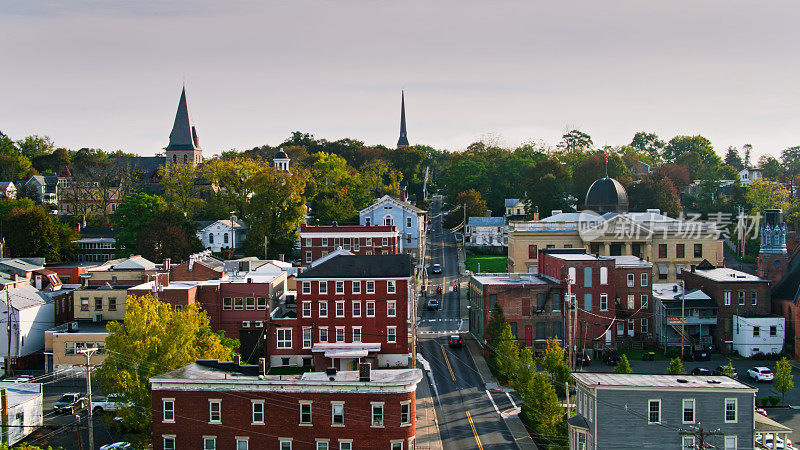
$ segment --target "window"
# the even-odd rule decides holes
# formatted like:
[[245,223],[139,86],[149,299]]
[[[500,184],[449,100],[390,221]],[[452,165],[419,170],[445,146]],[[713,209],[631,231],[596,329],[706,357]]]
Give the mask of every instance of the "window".
[[327,294],[327,281],[320,281],[318,284],[319,294]]
[[344,294],[344,281],[336,281],[335,284],[335,293],[338,294]]
[[302,302],[302,317],[307,318],[311,317],[311,302],[307,301],[303,301],[305,302]]
[[343,411],[344,403],[342,402],[335,402],[337,403],[332,402],[331,408],[332,414],[332,426],[344,426],[344,409]]
[[[382,246],[388,246],[388,238],[382,238]],[[410,242],[410,234],[408,234],[408,239]]]
[[648,308],[648,296],[647,294],[643,294],[640,296],[640,300],[641,308],[644,309]]
[[257,309],[260,310],[266,310],[267,306],[266,298],[264,297],[258,297],[257,300]]
[[608,284],[608,268],[606,267],[601,267],[600,270],[600,285],[604,285]]
[[642,318],[641,317],[640,322],[641,333],[647,333],[648,331],[648,319],[646,318]]
[[352,441],[350,440],[340,440],[339,443],[339,450],[352,450]]
[[335,305],[335,313],[336,317],[344,317],[345,315],[345,302],[343,301],[337,301]]
[[737,404],[738,402],[736,398],[725,398],[725,423],[736,423],[738,419]]
[[633,294],[628,294],[627,297],[627,309],[630,310],[634,310],[635,308],[635,295]]
[[209,422],[214,423],[221,423],[221,400],[215,400],[211,399],[213,400],[209,400]]
[[237,437],[236,440],[236,450],[248,450],[249,440],[246,438]]
[[731,292],[729,291],[724,291],[724,304],[727,306],[731,304]]
[[361,281],[353,281],[352,284],[352,293],[355,294],[360,294],[361,292]]
[[395,317],[396,315],[396,301],[388,301],[387,304],[387,316],[390,317]]
[[529,245],[528,247],[529,259],[537,259],[538,251],[538,245]]
[[694,449],[695,447],[695,438],[692,436],[684,436],[682,439],[682,448],[685,449]]
[[246,298],[246,309],[249,310],[255,310],[255,298],[251,297],[247,297],[249,298]]
[[366,293],[369,294],[374,294],[375,290],[375,282],[373,281],[367,281],[366,284]]
[[659,244],[658,247],[658,258],[663,259],[667,258],[667,244]]
[[252,401],[252,424],[264,424],[264,401]]
[[336,331],[335,335],[337,344],[345,341],[345,331],[344,327],[336,327]]
[[[537,300],[536,309],[539,311],[544,311],[545,307],[545,300],[546,298],[544,293],[538,293],[537,296]],[[527,312],[523,312],[523,315],[527,315]]]
[[535,339],[538,340],[544,340],[546,337],[545,333],[545,328],[546,324],[543,322],[537,322],[535,325]]
[[353,327],[352,334],[352,342],[356,343],[361,342],[361,327]]
[[399,406],[401,406],[400,415],[400,421],[401,425],[411,424],[410,423],[410,403],[408,402],[404,402]]
[[163,405],[163,417],[162,422],[174,422],[174,399],[162,399]]
[[235,297],[237,298],[234,298],[234,309],[237,310],[243,310],[244,302],[243,303],[243,298],[239,297]]
[[103,308],[102,303],[103,305],[102,297],[95,297],[94,299],[95,303],[94,310],[97,311],[102,311]]
[[737,450],[738,446],[738,437],[736,436],[725,436],[724,439],[724,449],[727,450]]
[[635,283],[635,274],[632,273],[628,273],[627,276],[627,287],[634,287]]
[[758,326],[754,326],[753,329],[753,337],[758,337],[760,334],[760,327]]
[[354,238],[353,241],[353,249],[356,253],[357,252],[360,250],[360,239],[358,238]]
[[365,217],[365,226],[371,226],[371,218],[367,217],[366,219]]
[[175,437],[173,436],[163,436],[163,449],[166,450],[175,450]]
[[739,290],[738,293],[738,299],[739,305],[744,305],[745,303],[745,291],[743,290]]
[[585,293],[584,296],[584,308],[582,308],[586,311],[591,311],[592,305],[592,294],[590,293]]
[[682,403],[683,407],[683,423],[694,423],[695,419],[695,399],[684,399]]
[[320,328],[319,329],[319,341],[322,342],[328,342],[328,330],[326,327],[322,327]]
[[312,424],[312,402],[300,402],[300,424]]
[[369,317],[374,317],[375,315],[375,302],[373,301],[367,301],[366,304],[366,316]]
[[592,268],[590,267],[585,267],[583,272],[584,282],[584,287],[591,287],[592,285]]
[[[214,437],[203,437],[203,450],[215,450],[216,448],[216,438]],[[186,159],[186,155],[184,155],[184,159]]]
[[373,403],[371,406],[372,427],[384,427],[383,414],[383,403]]
[[412,218],[408,217],[407,219],[406,217],[406,228],[411,228],[412,226]]
[[303,335],[302,344],[303,348],[306,349],[311,348],[312,344],[312,329],[309,327],[304,327],[302,330],[302,337]]
[[694,258],[702,258],[703,251],[702,250],[702,244],[694,244]]
[[770,336],[773,337],[777,336],[777,326],[770,326]]
[[302,293],[305,294],[310,294],[311,292],[311,283],[307,281],[303,281],[302,284]]
[[305,254],[305,262],[307,263],[311,263],[312,261],[312,252],[310,251],[306,251]]
[[752,290],[751,293],[751,303],[753,306],[757,305],[757,292],[756,290]]
[[641,273],[640,286],[643,287],[647,287],[648,285],[648,274],[646,273]]
[[326,238],[321,238],[321,246],[323,247],[327,247],[328,245],[328,239]]
[[361,302],[359,301],[353,301],[352,304],[352,316],[355,317],[360,317],[361,315]]
[[111,297],[108,299],[109,303],[109,311],[116,311],[117,307],[117,305],[116,298],[112,297]]
[[387,343],[395,343],[396,341],[396,327],[392,326],[391,327],[387,327]]
[[316,450],[329,450],[329,441],[316,441]]
[[282,349],[292,349],[292,329],[288,328],[277,329],[277,348]]
[[576,284],[576,268],[574,267],[569,267],[568,270],[568,277],[570,284]]
[[648,424],[656,424],[661,422],[661,400],[649,400],[648,413]]
[[608,309],[608,294],[604,293],[603,292],[600,296],[600,311],[607,311]]
[[403,441],[401,440],[397,441],[391,441],[390,446],[390,450],[403,450]]
[[392,294],[396,292],[396,288],[395,281],[391,280],[387,281],[387,293]]
[[327,317],[327,302],[322,301],[324,302],[319,302],[319,317],[323,317],[321,318]]
[[292,450],[292,440],[290,439],[283,438],[279,439],[280,450]]

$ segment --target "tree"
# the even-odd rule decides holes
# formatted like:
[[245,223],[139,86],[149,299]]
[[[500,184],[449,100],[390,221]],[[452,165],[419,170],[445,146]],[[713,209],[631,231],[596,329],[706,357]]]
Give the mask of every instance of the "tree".
[[518,362],[518,355],[519,349],[516,343],[516,340],[511,331],[510,325],[506,323],[501,333],[493,352],[491,354],[491,362],[490,366],[495,368],[497,377],[500,382],[504,384],[511,380],[517,368]]
[[518,392],[528,386],[537,372],[532,350],[528,348],[522,347],[519,352],[517,360],[517,367],[511,379],[511,384]]
[[310,214],[315,224],[327,225],[331,225],[335,223],[340,225],[349,224],[353,224],[358,222],[358,212],[355,208],[352,197],[347,195],[344,190],[327,190],[314,196],[310,208]]
[[466,218],[468,222],[470,217],[481,217],[485,216],[487,209],[487,204],[482,198],[480,193],[474,189],[470,189],[466,191],[458,193],[454,200],[454,211],[447,216],[445,226],[449,227],[453,227],[462,222],[464,215],[464,205],[466,205]]
[[184,260],[191,254],[202,250],[202,245],[196,234],[194,223],[187,218],[184,213],[173,206],[166,206],[156,210],[151,221],[144,227],[136,238],[136,253],[152,261],[162,261],[166,258],[177,260]]
[[562,136],[562,141],[559,143],[559,147],[567,151],[584,150],[591,149],[594,145],[592,141],[591,136],[579,130],[573,129]]
[[564,418],[564,409],[561,405],[557,395],[547,375],[541,372],[537,372],[531,378],[529,382],[518,391],[524,402],[522,409],[522,414],[535,432],[540,443],[546,443],[557,438],[561,443],[567,439]]
[[669,161],[675,161],[681,155],[692,152],[697,153],[704,165],[719,165],[722,161],[716,154],[710,141],[702,136],[698,135],[696,136],[677,136],[670,140],[666,146],[664,152],[664,158]]
[[762,170],[762,176],[767,179],[773,181],[777,181],[782,174],[782,170],[781,163],[777,159],[770,155],[762,155],[759,159],[758,163],[758,167]]
[[691,183],[690,173],[686,167],[676,164],[665,164],[658,167],[654,172],[656,174],[670,179],[677,192],[682,192],[684,188]]
[[540,212],[541,217],[547,217],[552,210],[572,211],[572,205],[577,200],[572,196],[569,182],[570,177],[564,165],[551,157],[538,163],[526,171],[522,184],[530,204]]
[[732,361],[729,359],[728,363],[720,368],[722,368],[722,374],[729,377],[734,378],[735,376],[735,369],[732,364]]
[[491,310],[485,338],[485,344],[489,354],[489,365],[496,374],[498,368],[493,366],[494,360],[492,356],[500,341],[503,330],[507,324],[504,315],[503,310],[500,303],[496,302]]
[[71,254],[74,248],[73,241],[78,239],[77,232],[66,225],[60,223],[41,206],[16,207],[5,217],[3,230],[7,245],[13,257],[43,257],[49,262],[56,262],[66,260]]
[[16,142],[21,154],[30,160],[32,160],[36,157],[52,153],[55,146],[49,136],[45,136],[32,135]]
[[181,311],[173,310],[169,304],[154,299],[148,295],[140,297],[129,296],[126,301],[124,322],[111,322],[107,325],[108,335],[105,340],[106,359],[98,370],[97,378],[105,394],[120,394],[134,406],[124,408],[119,414],[125,424],[139,429],[148,427],[152,419],[152,408],[149,378],[171,371],[201,359],[231,360],[234,353],[233,349],[239,345],[237,340],[224,338],[224,332],[211,332],[208,315],[195,304],[186,305]]
[[124,200],[117,208],[115,212],[113,221],[115,226],[121,229],[120,234],[116,237],[117,253],[117,257],[125,257],[131,254],[136,253],[138,237],[152,220],[157,209],[167,206],[161,197],[154,195],[143,193],[134,193],[127,196]]
[[800,146],[792,146],[794,147],[789,147],[783,150],[781,154],[781,161],[785,170],[786,170],[794,175],[800,173]]
[[661,210],[663,214],[673,217],[677,217],[681,210],[680,197],[671,180],[664,176],[660,176],[657,172],[649,175],[644,176],[640,182],[632,186],[629,192],[631,210],[644,211],[649,208],[657,208]]
[[547,339],[545,351],[540,356],[538,361],[544,370],[548,373],[555,388],[558,393],[563,393],[565,388],[565,383],[571,382],[572,378],[570,372],[569,366],[565,357],[565,351],[557,339]]
[[671,359],[666,373],[666,374],[671,375],[685,375],[686,373],[681,360],[679,357]]
[[641,131],[635,134],[630,144],[630,146],[648,154],[653,162],[657,164],[662,158],[662,153],[665,146],[665,142],[659,138],[655,133],[648,133]]
[[741,170],[745,167],[742,159],[739,153],[737,148],[733,146],[729,146],[725,155],[724,161],[726,165],[733,167],[737,171]]
[[197,183],[199,175],[198,169],[194,166],[187,164],[166,164],[159,169],[159,176],[163,190],[164,196],[167,203],[176,207],[190,218],[194,218],[199,210],[203,202],[198,196],[198,192]]
[[613,373],[624,374],[628,374],[633,372],[630,366],[628,359],[626,355],[622,355],[620,361],[614,369]]
[[[573,173],[572,182],[574,189],[573,194],[579,199],[582,204],[591,185],[597,180],[606,176],[618,179],[629,176],[628,170],[623,161],[618,155],[612,153],[607,156],[599,152],[588,157],[578,164]],[[605,162],[607,157],[608,163]]]
[[780,184],[762,179],[757,179],[750,184],[746,192],[745,197],[748,207],[749,205],[749,215],[762,214],[765,209],[779,208],[785,211],[789,210],[791,194],[788,189]]
[[785,404],[785,393],[793,389],[794,386],[793,381],[792,368],[786,357],[782,357],[780,360],[776,361],[774,379],[773,385],[776,390],[782,394],[782,398],[781,402]]

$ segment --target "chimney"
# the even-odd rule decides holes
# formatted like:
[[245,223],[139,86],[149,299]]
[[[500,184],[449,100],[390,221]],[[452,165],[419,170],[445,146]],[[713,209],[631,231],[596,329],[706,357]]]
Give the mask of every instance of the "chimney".
[[261,357],[263,358],[259,358],[259,374],[262,375],[266,375],[266,362],[265,358]]
[[165,258],[163,265],[163,270],[168,271],[170,270],[171,266],[171,259],[169,258]]
[[281,253],[280,255],[279,253],[279,259],[281,262],[285,262],[285,254]]
[[371,381],[371,363],[360,363],[358,367],[359,367],[359,382],[367,382]]
[[695,273],[696,271],[696,265],[692,264],[690,267],[691,269],[691,273]]
[[233,359],[233,363],[237,366],[240,366],[240,355],[236,354]]

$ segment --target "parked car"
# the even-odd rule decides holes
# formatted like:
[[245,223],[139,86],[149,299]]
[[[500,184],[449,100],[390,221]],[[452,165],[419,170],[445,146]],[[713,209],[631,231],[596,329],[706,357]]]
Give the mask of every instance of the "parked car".
[[124,442],[120,441],[121,442],[117,442],[109,444],[104,445],[100,447],[100,450],[104,450],[125,449],[130,449],[132,448],[132,444],[128,442]]
[[616,350],[607,350],[603,355],[603,359],[606,364],[611,366],[612,365],[616,366],[621,360],[621,356],[619,354]]
[[439,308],[439,300],[434,298],[432,298],[427,301],[427,309],[430,310],[438,310]]
[[432,269],[432,273],[437,274],[441,273],[442,272],[442,268],[440,264],[433,264]]
[[[725,375],[725,371],[724,370],[725,366],[720,366],[722,365],[718,366],[713,370],[713,374],[716,375]],[[734,369],[733,378],[737,378],[738,376],[738,374]]]
[[648,352],[643,352],[642,355],[642,361],[654,361],[655,359],[655,352],[650,351]]
[[112,394],[105,398],[92,399],[92,407],[93,413],[97,414],[102,413],[106,411],[116,411],[122,408],[123,406],[130,405],[130,403],[124,401],[123,397],[119,395]]
[[449,346],[451,347],[455,347],[459,348],[462,347],[463,343],[461,336],[457,335],[451,335],[449,339]]
[[710,369],[698,367],[693,369],[690,373],[692,375],[702,375],[709,376],[713,375],[713,373]]
[[30,375],[20,375],[18,376],[13,378],[9,378],[2,380],[5,382],[21,383],[25,383],[32,382],[34,376]]
[[709,361],[711,356],[709,351],[707,350],[694,350],[692,353],[692,359],[695,361]]
[[766,382],[773,381],[774,375],[770,369],[765,367],[756,367],[749,369],[747,373],[749,378],[753,379],[755,381],[762,381]]
[[78,393],[67,393],[62,395],[60,399],[54,404],[54,410],[59,413],[74,413],[86,407],[88,403],[87,398]]
[[591,363],[591,359],[589,355],[584,352],[578,352],[576,355],[576,364],[583,366],[589,366]]

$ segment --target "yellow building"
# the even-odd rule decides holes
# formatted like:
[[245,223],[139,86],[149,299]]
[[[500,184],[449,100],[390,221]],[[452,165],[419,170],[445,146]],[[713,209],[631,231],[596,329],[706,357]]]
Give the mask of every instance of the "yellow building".
[[650,209],[645,212],[627,212],[627,194],[619,183],[609,177],[595,181],[587,193],[586,210],[579,213],[565,213],[555,210],[550,217],[536,221],[511,223],[509,234],[508,272],[537,272],[539,249],[556,248],[585,248],[588,252],[605,256],[633,255],[653,263],[653,279],[662,282],[676,282],[678,272],[705,259],[717,266],[723,265],[723,244],[716,224],[694,220],[682,220],[668,217],[656,209]]
[[57,372],[69,370],[78,371],[86,370],[81,366],[86,364],[86,356],[79,351],[88,348],[98,348],[98,352],[91,357],[92,366],[99,366],[105,358],[105,340],[108,335],[106,329],[107,321],[94,322],[90,321],[82,321],[63,324],[44,332],[44,340],[45,368],[46,372]]

